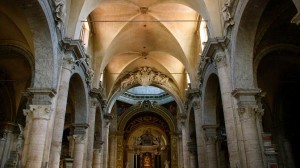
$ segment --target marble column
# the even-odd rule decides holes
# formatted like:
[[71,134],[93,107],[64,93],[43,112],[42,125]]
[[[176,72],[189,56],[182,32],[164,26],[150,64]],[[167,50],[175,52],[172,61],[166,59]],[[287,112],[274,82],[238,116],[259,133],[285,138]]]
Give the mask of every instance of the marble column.
[[110,115],[106,115],[104,116],[105,122],[103,130],[103,138],[104,142],[103,147],[103,168],[108,168],[109,150],[109,128],[111,121],[111,117],[108,116]]
[[239,117],[240,119],[243,136],[245,148],[245,152],[247,160],[247,168],[262,168],[264,167],[263,162],[263,154],[261,148],[261,143],[263,142],[260,142],[259,134],[262,134],[258,131],[257,124],[257,115],[261,115],[259,112],[257,102],[255,98],[255,96],[261,91],[257,89],[236,89],[233,93],[233,95],[237,98],[238,104],[237,102],[238,107]]
[[93,158],[94,140],[95,124],[96,108],[97,102],[98,102],[96,98],[91,98],[90,101],[90,105],[89,122],[88,138],[87,149],[87,168],[92,168]]
[[83,166],[84,160],[83,162],[84,157],[84,153],[86,140],[86,128],[89,126],[86,124],[74,124],[73,126],[75,127],[73,136],[74,140],[74,149],[73,168],[81,168],[86,166]]
[[26,117],[26,122],[23,135],[24,135],[24,143],[23,148],[21,161],[22,163],[22,167],[25,167],[26,162],[28,155],[29,141],[30,137],[29,139],[29,134],[31,129],[32,117],[32,113],[29,112],[29,109],[25,109],[24,108],[23,113]]
[[198,89],[190,89],[188,90],[189,96],[187,97],[189,97],[191,104],[192,108],[194,109],[195,123],[196,136],[197,150],[197,159],[198,167],[202,168],[203,167],[207,167],[206,155],[205,148],[205,137],[204,132],[202,126],[202,118],[201,105],[200,107],[201,101],[201,97],[200,90]]
[[220,84],[220,88],[222,101],[225,124],[225,125],[227,137],[227,141],[229,156],[230,164],[232,168],[235,167],[244,167],[245,158],[244,153],[240,150],[242,150],[243,144],[242,140],[240,141],[240,145],[238,141],[239,136],[239,132],[238,128],[240,124],[238,120],[237,121],[238,116],[235,114],[234,105],[232,94],[231,76],[230,73],[229,66],[227,65],[227,61],[225,53],[223,51],[219,51],[215,54],[214,61],[217,66],[218,75]]
[[118,147],[119,143],[118,145],[117,133],[115,132],[110,132],[109,137],[109,168],[112,168],[117,167],[117,164],[119,160],[122,160],[121,156],[118,155]]
[[28,90],[33,94],[32,104],[29,107],[28,113],[32,116],[32,120],[30,128],[31,128],[29,133],[28,140],[28,147],[27,158],[25,167],[28,168],[39,168],[45,165],[45,162],[43,161],[44,151],[45,149],[48,125],[52,112],[52,98],[55,94],[55,92],[51,90],[47,89],[36,89],[33,88]]
[[181,124],[182,122],[181,128],[182,136],[181,140],[182,138],[182,150],[183,164],[182,162],[183,167],[189,167],[189,160],[188,145],[188,138],[189,136],[186,129],[187,129],[185,125],[186,124],[185,120],[187,119],[181,119]]
[[73,61],[71,56],[69,57],[65,57],[64,60],[62,69],[61,73],[61,77],[60,81],[56,108],[54,125],[53,132],[51,147],[50,154],[49,167],[54,168],[58,168],[60,163],[61,148],[64,126],[66,107],[68,95],[70,78],[73,72],[74,66]]
[[188,142],[189,158],[190,166],[188,167],[192,168],[196,168],[198,167],[197,162],[197,146],[196,142],[192,141]]
[[218,127],[215,125],[203,125],[203,128],[205,132],[206,138],[206,149],[208,165],[208,168],[218,168],[218,164],[217,149],[216,145],[217,139],[216,128]]
[[100,168],[103,166],[101,165],[102,161],[101,163],[102,157],[101,155],[102,151],[101,153],[103,143],[105,142],[101,141],[101,139],[100,135],[96,136],[98,135],[95,135],[94,147],[93,156],[93,162],[92,167],[95,168]]

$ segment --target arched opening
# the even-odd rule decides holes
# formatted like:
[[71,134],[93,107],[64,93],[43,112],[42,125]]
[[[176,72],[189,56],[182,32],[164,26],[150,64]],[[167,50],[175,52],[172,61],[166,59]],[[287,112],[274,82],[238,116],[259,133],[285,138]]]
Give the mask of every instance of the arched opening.
[[73,164],[75,155],[77,154],[75,149],[76,147],[76,135],[82,135],[86,136],[85,129],[88,127],[87,122],[87,104],[86,91],[81,76],[78,74],[74,74],[70,79],[66,108],[64,125],[64,129],[62,138],[61,155],[60,160],[61,158],[60,166],[64,168],[71,166]]
[[215,74],[211,74],[208,78],[206,84],[203,103],[203,127],[206,136],[206,140],[207,150],[213,150],[206,153],[213,153],[210,155],[207,156],[217,160],[208,161],[208,164],[214,164],[226,168],[230,168],[229,156],[226,131],[224,117],[223,108],[220,89],[218,76]]
[[[296,15],[297,10],[292,1],[280,2],[282,1],[270,1],[266,7],[259,24],[255,39],[255,47],[257,51],[257,55],[254,55],[254,62],[256,62],[257,69],[254,68],[254,73],[256,70],[257,82],[257,86],[262,89],[262,91],[266,93],[262,99],[262,103],[264,111],[264,115],[262,120],[264,147],[265,151],[269,150],[270,151],[278,152],[278,167],[289,167],[294,168],[300,166],[299,160],[300,156],[297,152],[300,148],[297,142],[299,139],[297,135],[300,131],[296,125],[297,121],[296,112],[298,100],[297,98],[300,92],[300,65],[299,48],[300,40],[296,37],[300,36],[300,32],[298,26],[291,23],[292,18]],[[268,159],[271,155],[267,155],[267,162],[272,164],[272,160]],[[271,10],[275,13],[279,13],[279,15],[269,15]]]
[[27,98],[23,93],[31,86],[32,78],[33,74],[32,73],[33,68],[28,59],[30,56],[26,52],[19,48],[10,46],[1,46],[0,49],[0,105],[1,107],[0,114],[0,167],[12,165],[21,165],[21,157],[22,149],[24,141],[23,132],[26,122],[26,118],[23,114],[23,109],[25,109],[27,104]]
[[148,168],[161,167],[165,161],[169,162],[171,158],[170,156],[171,152],[170,145],[170,131],[168,127],[166,122],[159,115],[149,112],[144,111],[129,120],[125,128],[124,133],[124,142],[126,146],[124,153],[124,167],[130,164],[130,167],[143,168]]
[[196,130],[195,119],[194,108],[192,108],[190,112],[190,113],[188,121],[189,125],[188,130],[189,130],[188,137],[189,135],[187,144],[188,146],[188,150],[190,155],[189,159],[190,159],[189,163],[192,164],[189,166],[193,167],[197,167],[198,166],[197,149],[197,143]]

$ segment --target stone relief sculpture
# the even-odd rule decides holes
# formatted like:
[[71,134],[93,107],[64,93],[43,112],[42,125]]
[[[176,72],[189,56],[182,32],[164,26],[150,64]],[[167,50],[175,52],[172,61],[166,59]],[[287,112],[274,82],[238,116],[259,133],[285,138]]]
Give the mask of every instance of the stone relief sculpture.
[[227,31],[228,27],[234,25],[234,21],[230,13],[229,9],[231,6],[231,0],[227,0],[227,2],[225,2],[223,8],[222,7],[222,12],[224,23],[225,24],[224,27],[225,34],[227,34]]
[[147,67],[140,67],[137,72],[133,73],[134,72],[129,73],[131,74],[121,82],[121,89],[123,89],[133,84],[137,84],[137,83],[143,86],[148,86],[153,83],[168,86],[166,87],[171,87],[171,83],[169,77],[168,77],[160,72],[156,72],[151,69],[153,68]]
[[53,0],[53,2],[55,6],[55,19],[57,22],[57,26],[61,31],[63,23],[65,19],[66,13],[65,4],[65,0]]

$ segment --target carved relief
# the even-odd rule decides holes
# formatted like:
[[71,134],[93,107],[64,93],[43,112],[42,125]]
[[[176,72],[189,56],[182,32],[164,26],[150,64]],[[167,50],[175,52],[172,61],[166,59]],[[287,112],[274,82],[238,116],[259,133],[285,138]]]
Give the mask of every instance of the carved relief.
[[55,19],[57,23],[57,27],[61,30],[62,29],[66,14],[65,4],[65,0],[53,0],[53,2],[55,6]]
[[30,105],[30,111],[28,112],[32,112],[33,116],[33,118],[41,119],[45,119],[49,120],[51,115],[51,110],[52,112],[51,106],[47,105]]
[[234,21],[231,15],[230,10],[230,9],[232,5],[231,0],[227,0],[227,2],[225,2],[223,7],[222,10],[222,14],[224,22],[224,30],[226,35],[227,33],[228,27],[232,26],[233,24],[234,26]]
[[170,79],[165,75],[160,72],[156,72],[151,69],[153,68],[148,67],[144,66],[146,67],[140,67],[137,72],[133,73],[132,71],[129,75],[129,76],[124,79],[123,80],[121,83],[121,89],[123,89],[134,84],[139,84],[143,86],[148,86],[153,83],[168,86],[166,87],[171,87]]
[[86,73],[86,80],[87,84],[91,86],[94,76],[94,71],[90,68],[89,68]]

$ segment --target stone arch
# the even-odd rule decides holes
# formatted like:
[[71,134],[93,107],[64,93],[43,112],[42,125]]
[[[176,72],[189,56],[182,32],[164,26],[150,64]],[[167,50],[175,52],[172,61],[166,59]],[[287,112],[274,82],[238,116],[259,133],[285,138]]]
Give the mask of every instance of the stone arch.
[[3,43],[3,40],[0,44],[0,65],[1,81],[2,87],[8,89],[7,86],[11,89],[6,90],[9,95],[1,97],[7,99],[4,101],[10,101],[10,103],[4,103],[6,107],[6,105],[10,104],[12,112],[11,115],[14,115],[14,117],[9,117],[14,119],[9,122],[15,122],[17,116],[19,116],[21,119],[23,115],[23,111],[22,111],[26,104],[26,99],[22,94],[27,88],[31,87],[34,77],[34,71],[33,73],[34,67],[33,58],[30,52],[22,47],[21,45],[16,44],[11,41]]
[[[171,90],[166,87],[164,87],[161,85],[152,84],[151,86],[157,87],[163,90],[164,90],[172,96],[173,96],[174,99],[178,106],[179,110],[180,113],[184,113],[184,109],[182,101],[178,94],[175,91],[175,93],[171,91]],[[110,97],[110,98],[107,102],[107,106],[106,113],[110,113],[114,103],[116,102],[117,98],[127,90],[133,87],[138,86],[136,85],[131,85],[131,86],[123,90],[119,90],[114,92]]]
[[72,93],[71,98],[73,98],[74,105],[74,109],[75,115],[74,121],[75,125],[77,123],[81,124],[84,123],[84,124],[88,123],[88,103],[88,95],[87,86],[84,80],[82,79],[86,79],[83,76],[78,73],[74,73],[71,77],[69,82],[70,86],[69,90],[69,94]]
[[203,99],[203,123],[206,125],[215,125],[217,124],[216,117],[217,113],[216,115],[217,97],[217,92],[219,87],[219,83],[218,78],[216,74],[211,74],[207,79],[205,87],[203,94],[204,94]]
[[176,132],[177,128],[174,116],[166,109],[162,108],[161,107],[154,104],[154,103],[150,105],[150,108],[144,109],[143,107],[143,103],[139,103],[141,104],[137,104],[130,108],[125,111],[121,116],[119,120],[118,130],[122,131],[123,130],[124,130],[126,125],[129,120],[137,114],[137,112],[141,113],[146,112],[150,112],[158,115],[162,117],[168,125],[171,132]]
[[[40,88],[51,88],[56,89],[58,82],[58,59],[57,48],[58,42],[55,24],[53,17],[52,11],[47,1],[39,0],[37,1],[31,0],[28,2],[26,2],[26,7],[24,8],[24,12],[27,18],[30,29],[32,33],[33,44],[34,46],[35,68],[35,77],[33,87]],[[22,3],[19,4],[22,5]]]
[[259,87],[257,85],[257,71],[260,63],[264,58],[264,57],[270,53],[283,50],[286,51],[295,51],[299,53],[300,53],[300,47],[298,46],[293,45],[289,44],[274,44],[276,45],[272,45],[268,47],[267,47],[257,54],[255,59],[254,62],[253,68],[254,72],[254,83],[255,87]]
[[237,7],[237,11],[241,11],[235,16],[236,20],[234,28],[232,35],[232,43],[234,47],[232,49],[232,60],[231,64],[233,68],[231,72],[233,75],[233,79],[237,79],[234,82],[234,88],[253,88],[254,83],[253,78],[253,55],[254,43],[257,27],[261,16],[268,1],[253,0],[251,1],[240,1]]

